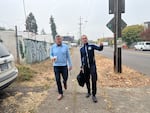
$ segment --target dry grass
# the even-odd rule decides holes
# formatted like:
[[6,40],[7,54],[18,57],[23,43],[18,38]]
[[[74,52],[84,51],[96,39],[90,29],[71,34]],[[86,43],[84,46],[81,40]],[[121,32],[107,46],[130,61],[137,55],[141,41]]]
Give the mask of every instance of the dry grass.
[[[20,73],[17,81],[12,87],[20,89],[16,92],[15,91],[15,95],[11,95],[5,99],[6,100],[1,103],[1,106],[4,106],[4,109],[8,107],[11,111],[9,112],[14,112],[12,111],[11,110],[15,109],[16,113],[34,113],[37,108],[41,103],[42,101],[46,99],[48,93],[48,89],[54,84],[54,79],[52,62],[49,60],[45,60],[47,61],[43,61],[43,62],[30,65],[17,65],[17,66],[19,69]],[[11,109],[10,109],[9,107],[10,106],[18,106]],[[24,88],[28,90],[24,91]],[[38,90],[36,89],[39,88]]]
[[[22,68],[27,70],[24,71],[24,69],[23,71],[22,73],[21,71],[19,76],[23,76],[21,74],[24,72],[25,72],[28,73],[24,75],[26,76],[30,76],[31,78],[27,81],[22,82],[19,84],[32,87],[39,86],[45,86],[47,87],[51,85],[54,81],[54,77],[52,64],[51,60],[48,59],[48,60],[38,63],[34,63],[36,64],[22,66],[22,67],[26,67],[27,68]],[[19,78],[23,78],[25,77],[21,77]],[[32,71],[32,73],[31,73],[31,69]],[[33,74],[34,75],[30,75],[32,74]]]
[[19,73],[17,79],[18,82],[30,81],[34,76],[36,74],[38,74],[36,72],[29,67],[24,65],[17,65],[17,67],[19,71]]
[[123,72],[122,74],[118,74],[114,73],[113,62],[112,60],[100,55],[96,55],[97,63],[97,69],[99,77],[99,81],[100,81],[102,87],[125,87],[123,88],[130,87],[138,87],[149,86],[150,84],[150,77],[144,75],[126,66],[123,66]]
[[[16,93],[16,95],[14,96],[10,96],[4,100],[1,104],[3,106],[8,106],[7,111],[7,113],[35,113],[35,111],[37,108],[46,97],[47,95],[47,91],[42,91],[44,92],[28,92],[25,97],[24,94],[20,92]],[[10,106],[16,106],[12,108]]]

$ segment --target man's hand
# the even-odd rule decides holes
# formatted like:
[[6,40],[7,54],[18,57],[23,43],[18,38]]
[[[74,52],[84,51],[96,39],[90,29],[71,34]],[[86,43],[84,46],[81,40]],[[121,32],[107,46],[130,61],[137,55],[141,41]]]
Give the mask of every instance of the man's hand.
[[70,72],[72,70],[72,66],[70,66],[69,69]]
[[100,42],[100,46],[103,46],[103,44],[104,43]]
[[53,61],[51,62],[55,62],[56,60],[57,59],[53,57],[51,60]]
[[84,74],[84,69],[85,68],[81,67],[81,70]]

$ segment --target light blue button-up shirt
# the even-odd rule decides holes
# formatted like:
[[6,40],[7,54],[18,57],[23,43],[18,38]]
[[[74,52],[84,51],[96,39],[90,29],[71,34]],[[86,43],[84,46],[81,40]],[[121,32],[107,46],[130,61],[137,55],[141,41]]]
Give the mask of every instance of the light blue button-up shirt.
[[51,59],[55,57],[57,57],[56,61],[53,63],[53,66],[70,66],[68,67],[72,66],[72,62],[71,61],[69,49],[67,45],[66,44],[62,44],[61,46],[56,45],[58,44],[54,44],[51,46],[50,53],[50,57]]

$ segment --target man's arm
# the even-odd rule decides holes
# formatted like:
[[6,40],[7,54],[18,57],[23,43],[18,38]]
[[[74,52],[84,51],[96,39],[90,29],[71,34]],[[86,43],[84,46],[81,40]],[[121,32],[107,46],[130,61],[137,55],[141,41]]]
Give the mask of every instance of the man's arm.
[[72,64],[70,54],[68,46],[67,49],[67,59],[69,67],[70,68],[71,67],[72,69]]
[[56,60],[56,58],[54,58],[53,50],[53,46],[51,46],[50,51],[50,58],[52,61],[53,62],[57,61]]
[[80,67],[83,73],[84,73],[84,57],[82,51],[82,49],[80,49],[80,55],[81,59],[80,57],[81,61],[81,66]]
[[81,67],[83,67],[83,59],[82,48],[80,50],[80,55],[81,63]]
[[103,44],[100,44],[100,46],[93,45],[94,50],[102,51],[103,49]]
[[50,51],[50,57],[52,60],[54,55],[53,54],[53,46],[51,46]]

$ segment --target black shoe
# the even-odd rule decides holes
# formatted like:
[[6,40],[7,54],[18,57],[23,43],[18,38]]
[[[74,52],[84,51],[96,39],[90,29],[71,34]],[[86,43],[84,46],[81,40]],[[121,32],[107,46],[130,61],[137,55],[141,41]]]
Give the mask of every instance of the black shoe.
[[94,103],[97,103],[98,102],[96,96],[92,96],[92,99]]
[[86,98],[89,98],[91,95],[91,93],[87,93],[86,96]]

